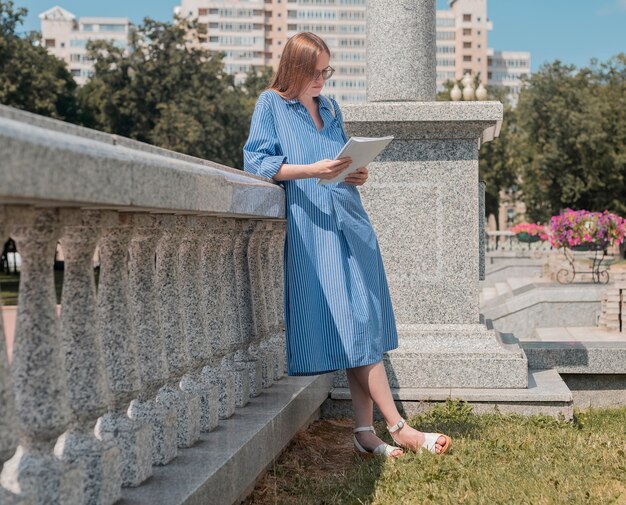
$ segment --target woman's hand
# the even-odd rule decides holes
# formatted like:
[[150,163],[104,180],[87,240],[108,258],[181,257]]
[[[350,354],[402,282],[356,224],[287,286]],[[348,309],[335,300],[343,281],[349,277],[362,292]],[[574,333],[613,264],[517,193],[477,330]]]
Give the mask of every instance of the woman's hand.
[[355,172],[351,172],[345,179],[344,182],[355,185],[363,185],[366,181],[368,177],[368,171],[366,167],[359,167]]
[[309,165],[309,173],[310,177],[314,177],[322,179],[331,179],[338,175],[342,171],[349,167],[352,161],[348,156],[347,158],[341,158],[338,160],[333,160],[325,159]]

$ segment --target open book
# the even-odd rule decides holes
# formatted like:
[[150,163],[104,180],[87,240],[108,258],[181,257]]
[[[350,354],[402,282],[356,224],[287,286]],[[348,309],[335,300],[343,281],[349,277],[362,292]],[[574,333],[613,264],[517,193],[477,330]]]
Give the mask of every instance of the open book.
[[348,175],[361,167],[365,167],[376,158],[392,140],[394,136],[375,138],[359,137],[351,137],[335,158],[352,157],[352,163],[338,175],[332,179],[318,179],[317,183],[321,185],[333,183],[343,182]]

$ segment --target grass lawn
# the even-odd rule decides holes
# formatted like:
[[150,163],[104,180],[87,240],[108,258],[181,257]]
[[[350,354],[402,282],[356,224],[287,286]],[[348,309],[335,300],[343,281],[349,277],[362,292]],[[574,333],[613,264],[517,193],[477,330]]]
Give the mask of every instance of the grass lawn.
[[[0,272],[0,287],[2,302],[3,306],[17,305],[18,297],[20,274],[8,274],[4,272]],[[54,270],[55,288],[57,299],[57,304],[61,304],[61,297],[63,274],[63,270]]]
[[[298,435],[261,480],[246,501],[246,505],[291,504],[374,504],[385,505],[408,504],[626,504],[626,408],[601,410],[577,411],[573,423],[544,416],[527,417],[497,414],[475,415],[467,404],[450,400],[430,412],[410,419],[411,425],[424,431],[437,431],[452,435],[453,443],[448,453],[442,456],[408,453],[397,461],[363,460],[353,455],[351,436],[352,420],[319,420]],[[387,442],[392,442],[382,424],[376,424],[377,433]]]

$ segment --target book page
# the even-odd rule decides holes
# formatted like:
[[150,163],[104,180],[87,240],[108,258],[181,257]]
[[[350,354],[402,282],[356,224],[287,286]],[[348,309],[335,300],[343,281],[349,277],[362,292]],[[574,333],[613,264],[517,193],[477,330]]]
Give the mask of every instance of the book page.
[[332,179],[318,179],[317,183],[321,185],[333,183],[343,182],[350,173],[354,172],[360,167],[365,167],[378,156],[391,141],[395,137],[389,136],[387,137],[374,138],[360,137],[351,137],[335,158],[352,157],[352,163],[337,176]]

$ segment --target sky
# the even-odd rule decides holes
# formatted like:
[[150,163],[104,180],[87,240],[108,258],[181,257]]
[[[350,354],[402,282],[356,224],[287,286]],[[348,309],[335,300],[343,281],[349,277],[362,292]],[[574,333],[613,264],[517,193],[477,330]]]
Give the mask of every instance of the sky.
[[[536,71],[543,63],[558,59],[565,63],[585,66],[594,57],[605,60],[620,52],[626,52],[626,0],[488,0],[488,17],[493,21],[493,28],[488,37],[489,46],[495,50],[530,51],[532,60],[532,70]],[[127,17],[137,24],[146,16],[162,21],[171,20],[174,6],[178,5],[177,0],[57,0],[14,0],[15,6],[26,7],[29,11],[24,30],[39,30],[38,14],[56,5],[60,6],[78,16],[104,16]],[[448,0],[436,0],[438,9],[447,8]]]

